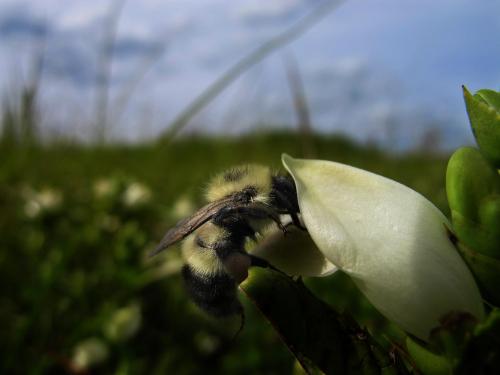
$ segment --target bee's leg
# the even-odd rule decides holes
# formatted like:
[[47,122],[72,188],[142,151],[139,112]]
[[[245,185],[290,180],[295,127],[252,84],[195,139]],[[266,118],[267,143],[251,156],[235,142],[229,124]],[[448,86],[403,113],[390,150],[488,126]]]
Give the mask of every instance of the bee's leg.
[[261,258],[251,254],[248,254],[251,260],[251,266],[255,267],[266,268],[274,268],[274,267],[264,259]]
[[250,239],[255,242],[257,241],[256,233],[255,229],[251,226],[247,219],[242,215],[238,214],[235,218],[235,222],[233,226],[231,228],[231,232],[234,234],[242,236],[240,237],[245,237]]
[[249,238],[254,241],[257,240],[255,231],[249,223],[247,219],[239,212],[232,208],[225,207],[221,209],[216,213],[212,219],[212,223],[220,227],[226,228],[230,230],[233,234],[237,234],[244,238]]
[[287,227],[282,224],[281,220],[278,215],[273,213],[274,212],[269,212],[268,214],[268,218],[272,219],[277,225],[280,230],[286,235],[288,232]]
[[240,320],[240,326],[232,338],[231,341],[235,340],[243,330],[245,325],[245,314],[243,309],[242,308],[239,312]]
[[287,195],[283,194],[279,191],[275,190],[273,193],[275,197],[279,202],[282,205],[286,208],[287,214],[289,214],[291,218],[294,225],[300,229],[305,230],[307,230],[301,223],[297,215],[297,211],[293,206],[293,205],[286,196]]
[[248,215],[248,211],[252,213],[252,216],[258,215],[259,213],[251,212],[249,208],[247,207],[239,207],[241,206],[231,207],[227,206],[218,210],[212,218],[212,222],[216,224],[221,226],[225,226],[233,224],[238,222],[242,220],[242,215]]
[[290,216],[292,220],[293,225],[304,231],[307,231],[307,227],[306,229],[301,223],[296,213],[292,212],[289,211],[288,213]]
[[290,277],[284,273],[284,272],[275,267],[267,261],[264,259],[251,254],[247,254],[250,258],[251,262],[251,266],[256,267],[264,268],[268,268],[280,273],[288,277]]
[[259,219],[272,219],[284,233],[287,233],[287,229],[283,225],[278,215],[271,210],[265,208],[257,207],[240,207],[225,207],[220,209],[214,216],[212,220],[216,225],[223,226],[227,227],[234,223],[244,221],[248,218]]

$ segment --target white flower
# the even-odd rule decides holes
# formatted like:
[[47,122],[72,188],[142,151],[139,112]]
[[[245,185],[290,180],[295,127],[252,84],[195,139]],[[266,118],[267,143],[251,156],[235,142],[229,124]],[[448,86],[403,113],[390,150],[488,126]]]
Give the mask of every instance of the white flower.
[[126,206],[131,207],[139,206],[146,203],[150,200],[151,196],[151,192],[148,187],[138,182],[134,182],[129,185],[124,192],[123,199]]
[[281,161],[293,177],[297,188],[299,204],[303,221],[315,243],[326,258],[351,277],[358,287],[381,313],[407,331],[422,339],[427,340],[431,329],[439,325],[438,320],[449,311],[467,311],[481,320],[484,313],[481,297],[472,275],[449,239],[447,231],[451,226],[442,213],[430,202],[418,193],[399,183],[378,175],[342,164],[327,161],[294,159],[284,154]]
[[125,307],[119,309],[114,312],[109,321],[105,324],[104,330],[106,337],[113,341],[125,341],[135,335],[141,326],[142,318],[141,309],[138,303],[133,303]]
[[74,366],[79,370],[85,370],[93,366],[103,362],[108,356],[109,352],[108,348],[104,342],[98,338],[92,337],[81,342],[74,348],[72,360]]
[[93,186],[93,190],[96,197],[99,198],[105,198],[111,196],[117,192],[118,186],[117,181],[109,178],[103,178],[94,182]]
[[42,190],[37,194],[36,198],[40,204],[44,209],[51,209],[55,208],[59,206],[62,200],[62,196],[60,192],[56,190],[47,188]]
[[206,355],[213,353],[219,348],[221,343],[217,336],[215,336],[206,332],[201,331],[194,336],[194,341],[197,347],[200,352]]
[[24,212],[27,217],[33,219],[37,217],[40,213],[41,211],[41,207],[39,203],[35,200],[31,200],[27,201],[24,207]]
[[256,242],[249,242],[246,249],[251,253],[264,259],[288,275],[299,276],[326,276],[333,273],[338,269],[333,264],[324,257],[312,240],[308,233],[293,226],[288,227],[286,236],[274,223],[263,230],[260,240]]
[[61,206],[62,200],[62,195],[60,191],[53,189],[49,188],[45,188],[39,191],[35,191],[27,188],[24,194],[27,200],[26,201],[24,208],[25,215],[30,218],[35,218],[43,212],[50,211],[56,209]]
[[186,217],[192,214],[195,210],[195,206],[193,202],[187,195],[183,195],[175,202],[170,212],[171,217],[176,220]]

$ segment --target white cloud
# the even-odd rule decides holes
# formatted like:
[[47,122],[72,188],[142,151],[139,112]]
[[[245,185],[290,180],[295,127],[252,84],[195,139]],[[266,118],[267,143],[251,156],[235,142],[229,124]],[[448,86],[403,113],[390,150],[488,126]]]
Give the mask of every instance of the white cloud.
[[62,30],[73,30],[86,28],[98,22],[108,15],[110,7],[108,3],[104,2],[86,2],[73,6],[65,7],[63,12],[56,21],[57,27]]
[[235,15],[240,19],[247,22],[256,23],[265,21],[267,22],[286,17],[290,15],[303,5],[303,0],[269,0],[265,1],[253,0],[246,0],[240,2],[235,11]]
[[[493,87],[500,85],[500,67],[495,63],[500,55],[495,38],[498,33],[498,5],[479,6],[464,0],[452,4],[453,1],[403,4],[395,0],[383,0],[375,3],[353,0],[348,2],[290,46],[300,66],[314,122],[318,129],[328,130],[347,127],[361,139],[377,129],[382,120],[374,115],[382,108],[399,112],[398,118],[410,118],[409,114],[420,108],[434,107],[451,118],[458,112],[463,118],[463,108],[458,87],[463,81],[476,90],[486,85]],[[116,43],[119,51],[112,63],[113,68],[112,97],[117,96],[144,65],[151,51],[160,46],[167,46],[166,52],[151,64],[151,69],[135,90],[123,127],[133,134],[134,122],[146,106],[158,112],[152,115],[152,132],[157,132],[203,90],[233,64],[313,8],[315,1],[297,0],[211,0],[197,1],[175,0],[127,0],[119,17]],[[13,1],[0,0],[0,14],[7,14],[9,9],[20,9],[38,19],[46,20],[51,32],[47,45],[47,67],[57,71],[44,77],[46,88],[55,88],[50,92],[54,107],[64,107],[64,101],[77,103],[81,96],[81,118],[91,118],[95,77],[99,48],[102,42],[103,21],[109,14],[112,1],[64,0],[35,0]],[[235,122],[234,117],[224,115],[231,111],[239,116],[238,122],[249,124],[261,121],[294,122],[294,115],[282,59],[278,53],[259,66],[260,74],[249,72],[231,86],[241,99],[236,102],[231,94],[226,94],[217,99],[211,107],[200,115],[203,121],[212,119],[211,129],[225,130],[226,122]],[[0,45],[0,89],[4,92],[12,72],[8,65],[28,66],[30,40],[23,44],[3,41]],[[49,116],[59,116],[59,111],[50,111]],[[432,30],[432,44],[427,38]],[[460,131],[469,131],[464,125]]]

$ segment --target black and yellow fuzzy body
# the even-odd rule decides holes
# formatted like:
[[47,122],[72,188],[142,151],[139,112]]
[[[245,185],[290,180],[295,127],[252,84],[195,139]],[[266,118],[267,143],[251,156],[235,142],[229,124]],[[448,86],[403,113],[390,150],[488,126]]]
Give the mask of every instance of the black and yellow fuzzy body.
[[264,260],[247,253],[244,248],[247,241],[256,239],[256,234],[271,222],[275,222],[284,232],[286,231],[281,222],[280,215],[289,214],[295,225],[301,227],[298,217],[299,210],[294,182],[290,177],[274,174],[270,168],[260,165],[246,165],[227,170],[211,179],[206,189],[205,196],[208,203],[191,216],[178,222],[176,226],[167,232],[152,255],[187,237],[182,246],[183,257],[186,263],[182,271],[186,287],[193,301],[202,309],[212,315],[221,317],[239,314],[244,318],[243,309],[237,297],[237,285],[247,278],[249,266],[272,267]]
[[251,261],[248,255],[243,251],[244,237],[236,236],[224,228],[210,222],[201,227],[196,233],[185,240],[182,247],[182,251],[186,264],[183,268],[182,273],[186,288],[192,299],[201,309],[214,316],[223,317],[243,313],[241,305],[237,297],[237,280],[244,278]]
[[219,201],[229,196],[244,196],[243,200],[247,199],[247,203],[259,203],[271,207],[278,214],[289,214],[295,217],[299,210],[295,186],[291,177],[273,173],[269,167],[258,165],[246,165],[229,169],[213,178],[207,187],[205,196],[208,202],[214,202]]

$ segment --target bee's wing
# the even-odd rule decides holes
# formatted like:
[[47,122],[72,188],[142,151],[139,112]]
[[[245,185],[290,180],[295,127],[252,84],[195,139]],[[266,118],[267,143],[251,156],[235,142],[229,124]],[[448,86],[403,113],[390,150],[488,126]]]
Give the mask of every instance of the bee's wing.
[[172,228],[168,230],[158,245],[148,256],[153,256],[170,246],[183,239],[202,225],[211,219],[221,208],[230,206],[230,207],[234,205],[234,200],[231,196],[217,201],[209,203],[190,216],[181,220]]

